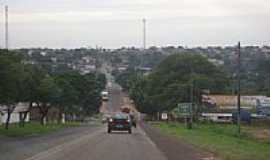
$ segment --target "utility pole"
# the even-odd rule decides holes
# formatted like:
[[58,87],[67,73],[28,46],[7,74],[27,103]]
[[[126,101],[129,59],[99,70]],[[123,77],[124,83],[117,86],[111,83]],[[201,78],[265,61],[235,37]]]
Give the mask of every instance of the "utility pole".
[[190,117],[189,118],[188,125],[188,129],[192,129],[193,125],[193,113],[194,99],[194,90],[193,77],[192,80],[190,90],[190,102],[191,100],[189,111]]
[[238,133],[239,136],[241,132],[241,76],[240,78],[241,70],[241,44],[242,43],[238,42],[237,51],[238,56],[237,65],[237,108],[238,112],[237,117]]
[[145,51],[146,47],[146,19],[143,19],[143,48]]
[[8,7],[6,4],[5,9],[5,47],[7,51],[9,48],[9,41],[8,43],[9,39],[9,33],[8,35],[9,31],[8,26],[9,28],[8,23]]
[[143,51],[140,57],[140,64],[139,64],[141,68],[144,66],[144,62],[143,57],[145,53],[146,47],[146,19],[145,18],[142,20],[143,24],[143,31],[142,29],[143,33]]
[[194,77],[193,79],[194,74],[192,66],[190,66],[191,71],[190,75],[191,73],[191,77],[190,92],[190,101],[189,116],[190,116],[188,121],[188,125],[187,127],[188,129],[192,129],[193,125],[193,114],[194,98]]

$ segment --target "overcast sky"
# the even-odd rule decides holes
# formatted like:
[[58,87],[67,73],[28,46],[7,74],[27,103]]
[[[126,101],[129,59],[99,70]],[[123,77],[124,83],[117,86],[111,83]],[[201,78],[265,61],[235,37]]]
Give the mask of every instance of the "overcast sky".
[[96,45],[108,48],[116,48],[124,46],[129,46],[142,47],[142,18],[147,18],[147,46],[164,46],[173,45],[192,46],[235,45],[240,39],[244,45],[270,45],[270,0],[0,0],[1,10],[0,33],[1,37],[0,46],[4,47],[4,5],[8,3],[10,10],[10,47],[14,48],[27,47],[49,47],[56,48],[95,47]]

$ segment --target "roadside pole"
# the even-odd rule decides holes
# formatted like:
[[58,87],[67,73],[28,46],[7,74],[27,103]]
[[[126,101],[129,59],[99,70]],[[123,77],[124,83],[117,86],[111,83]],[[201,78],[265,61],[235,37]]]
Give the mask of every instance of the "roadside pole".
[[177,110],[175,112],[177,113],[178,117],[180,117],[184,118],[185,122],[185,127],[186,125],[187,129],[193,129],[191,128],[192,126],[192,120],[191,122],[192,114],[192,108],[191,110],[192,104],[188,102],[189,103],[178,103],[177,108]]
[[188,129],[192,129],[193,125],[193,79],[192,82],[190,92],[191,92],[190,95],[190,100],[191,102],[189,108],[189,114],[188,125]]
[[190,94],[190,101],[191,105],[190,103],[189,114],[188,129],[192,129],[193,125],[193,109],[194,95],[194,86],[193,82],[194,84],[193,75],[193,70],[191,66],[191,79]]
[[237,53],[238,51],[237,55],[238,53],[237,70],[237,107],[238,111],[237,118],[238,131],[238,135],[240,135],[241,131],[241,79],[240,75],[241,71],[241,45],[239,41],[238,45],[238,49]]

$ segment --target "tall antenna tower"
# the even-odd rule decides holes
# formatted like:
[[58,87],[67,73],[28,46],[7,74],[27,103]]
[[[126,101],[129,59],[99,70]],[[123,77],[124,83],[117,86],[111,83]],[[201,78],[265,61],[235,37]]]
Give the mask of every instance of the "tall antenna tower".
[[8,23],[8,7],[6,4],[5,9],[5,46],[8,51],[9,47],[9,41],[8,43],[9,39],[9,35],[8,32],[9,34],[8,26],[9,28]]
[[146,49],[146,19],[143,19],[143,49]]

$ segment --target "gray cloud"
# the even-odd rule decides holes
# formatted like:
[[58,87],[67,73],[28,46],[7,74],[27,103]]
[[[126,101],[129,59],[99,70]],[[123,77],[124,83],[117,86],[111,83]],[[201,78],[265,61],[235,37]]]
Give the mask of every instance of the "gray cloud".
[[[206,0],[202,1],[194,0],[94,0],[48,0],[44,1],[38,0],[6,0],[10,7],[10,38],[12,47],[36,47],[40,46],[45,47],[69,47],[92,46],[98,45],[106,47],[114,48],[122,46],[141,46],[141,18],[147,17],[148,41],[148,45],[225,45],[232,44],[241,39],[246,44],[270,44],[270,38],[269,34],[270,22],[265,20],[270,18],[270,1],[264,0]],[[3,19],[0,23],[0,34],[3,35]],[[4,1],[0,5],[2,14]],[[3,36],[0,39],[3,43]]]

